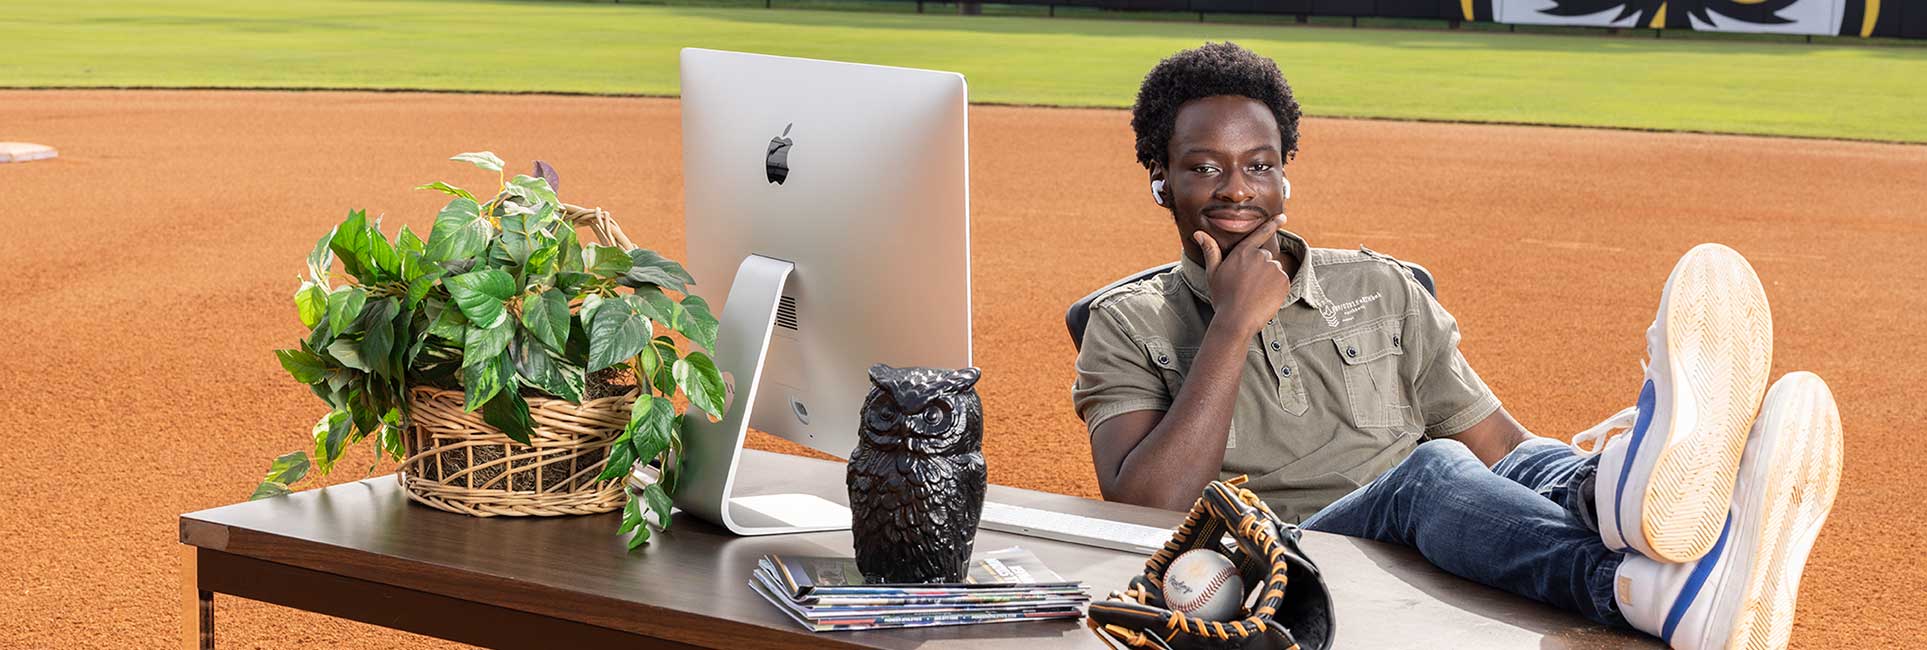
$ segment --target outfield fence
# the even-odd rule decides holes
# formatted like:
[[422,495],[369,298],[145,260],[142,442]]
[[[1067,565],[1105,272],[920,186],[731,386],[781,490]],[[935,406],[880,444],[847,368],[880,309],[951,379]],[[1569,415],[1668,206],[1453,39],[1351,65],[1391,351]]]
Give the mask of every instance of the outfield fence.
[[1784,34],[1797,35],[1927,39],[1927,0],[988,0],[989,4],[1049,6],[1054,14],[1056,6],[1131,11],[1296,15],[1302,22],[1312,17],[1369,17],[1439,19],[1456,25],[1462,22],[1489,22],[1498,24]]

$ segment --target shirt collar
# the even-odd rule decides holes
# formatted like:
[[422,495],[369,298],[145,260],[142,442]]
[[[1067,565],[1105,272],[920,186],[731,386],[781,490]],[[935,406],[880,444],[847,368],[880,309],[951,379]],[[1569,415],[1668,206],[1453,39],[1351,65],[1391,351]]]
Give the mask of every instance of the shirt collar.
[[[1298,268],[1291,273],[1291,289],[1283,306],[1290,306],[1294,301],[1303,300],[1311,307],[1321,309],[1327,307],[1329,303],[1318,281],[1307,241],[1291,231],[1279,230],[1278,237],[1280,250],[1290,253],[1300,259]],[[1207,304],[1211,302],[1208,277],[1202,263],[1191,260],[1188,256],[1181,255],[1180,275],[1198,298]]]

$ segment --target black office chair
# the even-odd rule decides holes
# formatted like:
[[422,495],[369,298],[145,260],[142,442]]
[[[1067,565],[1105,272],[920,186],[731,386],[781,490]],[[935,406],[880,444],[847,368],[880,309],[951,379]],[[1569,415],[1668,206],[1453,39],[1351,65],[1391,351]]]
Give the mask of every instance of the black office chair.
[[[1084,332],[1088,322],[1090,303],[1100,295],[1122,285],[1144,279],[1171,269],[1177,266],[1177,261],[1144,270],[1114,282],[1085,296],[1071,305],[1065,315],[1065,321],[1075,347],[1080,348]],[[1437,294],[1433,277],[1425,267],[1412,262],[1399,260],[1413,276],[1417,282],[1436,298]]]

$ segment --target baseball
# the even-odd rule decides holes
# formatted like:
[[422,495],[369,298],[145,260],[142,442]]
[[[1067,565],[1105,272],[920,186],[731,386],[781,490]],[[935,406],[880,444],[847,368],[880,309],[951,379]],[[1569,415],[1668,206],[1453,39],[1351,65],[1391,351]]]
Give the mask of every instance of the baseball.
[[1178,556],[1166,570],[1163,577],[1163,588],[1167,606],[1190,617],[1219,621],[1230,620],[1240,616],[1245,593],[1242,579],[1233,563],[1222,554],[1206,549],[1194,549]]

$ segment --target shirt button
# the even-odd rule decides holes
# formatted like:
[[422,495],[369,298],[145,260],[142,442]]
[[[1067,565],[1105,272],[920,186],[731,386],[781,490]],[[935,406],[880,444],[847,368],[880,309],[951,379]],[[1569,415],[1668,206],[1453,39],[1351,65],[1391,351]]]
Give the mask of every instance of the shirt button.
[[1395,334],[1392,338],[1392,344],[1396,347],[1401,346],[1401,337]]
[[1277,351],[1281,350],[1281,343],[1277,341],[1273,341],[1270,346],[1272,350]]
[[1280,367],[1279,371],[1281,375],[1285,377],[1289,377],[1292,371],[1290,367]]
[[1356,357],[1357,353],[1356,348],[1348,347],[1345,354],[1349,357]]
[[1161,355],[1158,359],[1158,363],[1163,364],[1168,363],[1168,357]]

